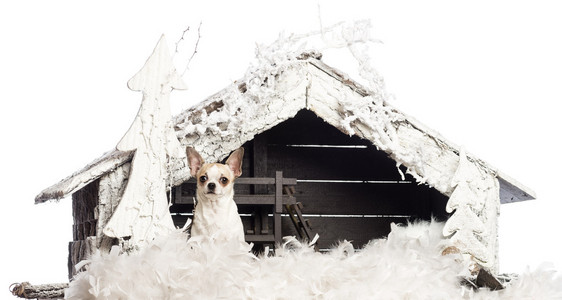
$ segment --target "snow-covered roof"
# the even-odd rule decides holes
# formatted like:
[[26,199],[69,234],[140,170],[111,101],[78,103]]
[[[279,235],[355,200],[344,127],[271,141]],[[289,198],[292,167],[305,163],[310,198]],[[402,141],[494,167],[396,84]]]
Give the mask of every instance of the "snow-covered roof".
[[[182,112],[174,118],[174,128],[182,146],[193,146],[209,161],[220,160],[255,136],[294,116],[303,109],[310,110],[325,121],[348,135],[355,135],[372,142],[376,147],[390,155],[399,165],[403,165],[420,182],[427,183],[448,196],[452,191],[450,183],[458,166],[461,149],[421,123],[387,103],[384,91],[368,89],[341,72],[327,65],[319,59],[319,54],[307,53],[296,58],[281,60],[284,62],[251,70],[241,79],[200,103]],[[59,199],[71,194],[132,159],[133,152],[123,152],[113,149],[77,172],[41,192],[35,199],[36,203]],[[467,159],[487,172],[496,176],[500,184],[500,200],[504,203],[535,199],[534,192],[485,162],[467,153]],[[185,158],[171,161],[172,175],[171,182],[176,185],[190,178]]]
[[35,199],[35,203],[42,203],[49,200],[59,200],[75,192],[104,175],[112,171],[132,159],[134,155],[134,151],[127,151],[125,152],[114,149],[107,152],[83,168],[54,185],[43,190]]

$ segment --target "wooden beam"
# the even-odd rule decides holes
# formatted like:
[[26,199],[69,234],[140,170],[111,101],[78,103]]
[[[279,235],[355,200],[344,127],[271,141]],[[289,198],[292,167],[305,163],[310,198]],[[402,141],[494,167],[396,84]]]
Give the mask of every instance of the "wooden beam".
[[[251,185],[249,184],[268,185],[272,185],[276,183],[276,178],[266,177],[241,177],[236,179],[235,184],[246,184]],[[297,179],[295,178],[282,178],[282,185],[296,185],[297,183]],[[196,183],[195,179],[191,178],[191,179],[185,182],[189,183]]]
[[10,290],[14,296],[21,298],[30,299],[59,299],[64,298],[64,292],[66,288],[70,285],[67,283],[49,284],[33,285],[28,282],[24,282],[10,285]]
[[[276,205],[276,195],[234,195],[234,201],[239,205]],[[182,197],[176,200],[176,203],[181,204],[193,204],[193,197],[189,196],[189,197]],[[282,195],[281,200],[281,204],[291,204],[295,203],[295,199],[287,195]]]
[[245,238],[246,242],[272,242],[276,241],[274,235],[268,234],[254,234],[250,235],[245,235]]

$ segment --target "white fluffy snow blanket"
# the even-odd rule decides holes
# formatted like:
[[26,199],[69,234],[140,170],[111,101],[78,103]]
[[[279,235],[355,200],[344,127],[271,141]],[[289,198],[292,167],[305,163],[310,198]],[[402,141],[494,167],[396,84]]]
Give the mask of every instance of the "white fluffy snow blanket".
[[290,238],[269,257],[256,257],[248,252],[249,246],[241,248],[239,244],[218,244],[203,238],[187,240],[187,236],[179,230],[169,236],[156,238],[151,245],[134,254],[119,254],[118,248],[114,248],[109,255],[96,254],[89,260],[84,262],[86,270],[76,275],[66,292],[66,299],[562,299],[562,278],[550,270],[540,270],[523,274],[502,291],[472,290],[460,284],[460,276],[464,276],[467,269],[458,255],[440,255],[443,248],[442,223],[431,222],[412,224],[403,227],[394,225],[387,239],[372,241],[360,251],[355,252],[350,242],[343,241],[326,254],[314,252],[310,247]]

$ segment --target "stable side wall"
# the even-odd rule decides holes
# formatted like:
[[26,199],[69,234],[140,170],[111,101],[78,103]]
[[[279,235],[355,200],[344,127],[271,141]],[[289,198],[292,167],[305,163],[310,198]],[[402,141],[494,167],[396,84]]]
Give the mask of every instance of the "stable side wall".
[[88,258],[97,250],[108,252],[112,246],[120,243],[116,239],[108,237],[103,234],[103,229],[112,215],[118,204],[126,185],[130,167],[130,163],[126,163],[89,184],[72,194],[73,217],[74,221],[73,228],[73,240],[69,244],[68,273],[71,279],[77,272],[75,265],[81,261]]
[[99,180],[95,180],[83,188],[72,194],[72,211],[74,223],[73,226],[73,240],[69,244],[68,271],[70,280],[76,273],[75,265],[90,255],[91,255],[95,245],[93,245],[90,237],[95,237],[96,233],[97,221],[95,210],[98,200]]

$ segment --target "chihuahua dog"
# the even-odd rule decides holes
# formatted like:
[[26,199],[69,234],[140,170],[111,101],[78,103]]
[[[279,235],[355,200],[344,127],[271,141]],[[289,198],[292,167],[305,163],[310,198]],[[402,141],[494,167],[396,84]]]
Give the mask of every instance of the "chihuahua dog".
[[242,174],[242,161],[244,152],[244,148],[237,149],[230,155],[225,164],[217,163],[206,164],[198,152],[193,147],[188,147],[186,151],[191,175],[197,180],[196,199],[196,203],[194,211],[194,219],[191,228],[191,237],[203,235],[218,240],[230,240],[235,239],[244,242],[244,234],[242,222],[238,212],[237,206],[233,199],[234,193],[234,180]]

